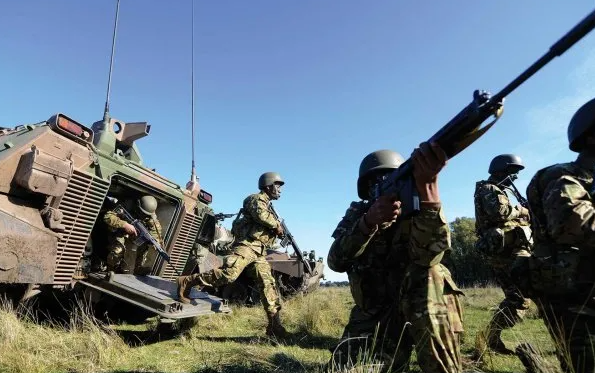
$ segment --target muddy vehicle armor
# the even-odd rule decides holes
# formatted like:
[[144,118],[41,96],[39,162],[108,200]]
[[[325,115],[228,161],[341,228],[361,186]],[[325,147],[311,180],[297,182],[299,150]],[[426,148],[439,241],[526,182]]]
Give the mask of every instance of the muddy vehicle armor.
[[[232,312],[224,300],[194,289],[191,294],[192,304],[178,302],[174,280],[177,272],[185,274],[188,259],[195,244],[208,245],[213,242],[216,222],[211,207],[212,195],[199,188],[187,190],[144,165],[136,140],[149,134],[151,126],[144,122],[133,123],[107,118],[88,127],[62,114],[56,114],[46,121],[35,124],[0,129],[0,293],[20,300],[47,291],[82,291],[93,305],[105,300],[116,300],[145,316],[158,315],[164,322],[191,318],[207,314]],[[106,227],[101,220],[110,200],[116,199],[129,211],[135,211],[140,197],[149,195],[159,202],[155,214],[162,228],[163,247],[172,259],[168,266],[155,250],[149,250],[141,272],[129,265],[122,273],[106,272]],[[126,246],[126,255],[134,255],[135,248]],[[132,257],[127,263],[135,263]]]

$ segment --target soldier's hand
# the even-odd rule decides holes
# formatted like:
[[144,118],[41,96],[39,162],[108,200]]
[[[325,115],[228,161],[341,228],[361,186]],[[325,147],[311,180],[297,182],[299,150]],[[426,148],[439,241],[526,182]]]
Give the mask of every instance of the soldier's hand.
[[376,200],[364,216],[364,221],[368,227],[372,228],[374,226],[395,221],[401,212],[400,208],[402,202],[394,200],[391,196],[385,195]]
[[281,224],[279,224],[275,230],[276,235],[279,237],[283,237],[285,233]]
[[519,206],[519,209],[521,217],[525,219],[525,220],[529,220],[530,218],[530,211],[526,208],[522,206]]
[[425,142],[420,144],[420,146],[414,150],[411,156],[413,162],[414,168],[413,174],[417,183],[429,184],[436,182],[438,174],[443,168],[446,165],[448,157],[442,148],[436,143],[431,143]]
[[127,234],[135,236],[137,236],[137,232],[134,226],[128,223],[126,223],[123,228]]

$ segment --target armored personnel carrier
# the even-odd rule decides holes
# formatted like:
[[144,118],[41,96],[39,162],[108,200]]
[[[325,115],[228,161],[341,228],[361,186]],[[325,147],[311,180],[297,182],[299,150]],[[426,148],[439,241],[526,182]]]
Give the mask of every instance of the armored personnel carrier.
[[[108,116],[88,127],[63,114],[56,114],[44,122],[0,129],[0,292],[18,301],[39,293],[81,291],[93,305],[114,299],[145,316],[157,315],[164,321],[180,320],[207,314],[231,312],[223,299],[195,290],[191,292],[192,304],[183,304],[176,299],[175,273],[183,273],[195,244],[208,245],[213,241],[216,221],[211,209],[212,195],[200,188],[197,183],[188,188],[183,188],[144,165],[139,148],[136,141],[149,134],[151,126],[144,122],[128,123]],[[133,210],[135,202],[143,195],[153,196],[158,202],[156,215],[163,229],[163,248],[170,257],[170,265],[154,250],[150,250],[145,266],[141,272],[130,266],[119,273],[106,272],[106,227],[101,218],[110,199],[114,198],[129,211]]]
[[[270,264],[280,295],[284,298],[289,298],[300,294],[304,295],[316,289],[324,277],[324,266],[322,257],[317,259],[314,251],[307,252],[305,251],[298,256],[295,251],[300,249],[289,243],[294,251],[291,255],[286,250],[282,250],[283,246],[287,247],[282,240],[281,245],[267,250],[266,260]],[[217,223],[215,230],[214,239],[208,246],[197,245],[197,266],[190,272],[205,272],[213,268],[218,268],[223,264],[222,257],[232,252],[232,245],[235,239],[231,231]],[[242,273],[236,281],[220,288],[212,289],[204,289],[233,303],[249,305],[259,304],[260,300],[254,281]],[[216,220],[221,221],[236,214],[215,214]]]

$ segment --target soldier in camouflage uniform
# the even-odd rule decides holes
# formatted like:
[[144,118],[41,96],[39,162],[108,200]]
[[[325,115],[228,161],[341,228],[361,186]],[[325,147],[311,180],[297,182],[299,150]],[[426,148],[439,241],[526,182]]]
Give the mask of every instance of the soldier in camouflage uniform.
[[329,363],[339,367],[347,367],[358,362],[358,354],[365,354],[367,361],[381,362],[383,372],[408,370],[410,356],[415,344],[417,361],[424,372],[461,372],[461,361],[459,335],[462,330],[462,308],[456,296],[461,293],[454,283],[447,268],[440,263],[444,253],[450,246],[450,231],[443,213],[438,193],[437,175],[446,163],[446,156],[439,146],[424,143],[412,154],[415,182],[421,201],[421,212],[410,218],[400,218],[400,202],[384,195],[374,202],[370,201],[372,187],[386,174],[400,166],[404,159],[396,153],[388,150],[376,151],[365,157],[360,166],[358,183],[358,195],[363,200],[352,203],[333,234],[334,241],[328,255],[328,265],[334,271],[347,272],[355,305],[351,311],[349,321]]
[[595,340],[595,211],[593,195],[593,174],[595,166],[595,98],[581,107],[573,116],[568,127],[569,148],[580,154],[574,162],[557,164],[538,170],[526,190],[533,217],[534,248],[530,261],[530,274],[534,301],[538,306],[551,335],[556,343],[558,357],[564,372],[595,372],[594,344]]
[[[511,275],[512,266],[523,260],[528,260],[531,248],[530,215],[528,209],[520,205],[513,206],[507,193],[516,193],[513,182],[517,177],[518,172],[525,168],[519,156],[511,154],[502,154],[494,158],[491,162],[489,168],[490,177],[486,180],[477,182],[474,196],[477,240],[476,248],[486,255],[491,265],[496,280],[505,294],[505,298],[500,304],[488,326],[485,335],[487,346],[497,352],[505,354],[515,354],[512,350],[507,349],[501,338],[502,329],[512,328],[516,323],[520,322],[529,306],[529,300],[524,297]],[[522,199],[521,195],[516,199]]]
[[244,200],[242,208],[233,224],[232,231],[235,237],[232,254],[225,257],[223,266],[204,273],[199,273],[178,278],[178,298],[185,303],[190,303],[189,294],[193,286],[203,286],[218,287],[234,282],[245,269],[254,280],[258,287],[269,322],[266,331],[267,335],[283,336],[287,333],[281,323],[280,314],[281,305],[270,266],[266,260],[267,249],[273,245],[277,237],[282,237],[284,233],[281,224],[274,216],[269,207],[270,201],[280,198],[281,188],[284,183],[278,173],[268,172],[260,176],[258,184],[260,192],[249,196]]
[[[111,233],[108,238],[108,246],[107,267],[108,271],[112,271],[120,273],[128,273],[130,270],[129,263],[124,263],[125,258],[130,258],[135,261],[134,269],[134,273],[139,274],[143,274],[151,269],[145,267],[148,252],[152,245],[146,243],[138,247],[133,243],[138,233],[133,225],[127,222],[116,213],[114,209],[110,209],[103,215],[103,221],[107,226]],[[157,200],[151,196],[147,195],[140,198],[137,204],[137,208],[141,215],[140,219],[152,236],[163,246],[162,235],[162,228],[155,214],[157,207]],[[129,255],[135,250],[136,254]]]

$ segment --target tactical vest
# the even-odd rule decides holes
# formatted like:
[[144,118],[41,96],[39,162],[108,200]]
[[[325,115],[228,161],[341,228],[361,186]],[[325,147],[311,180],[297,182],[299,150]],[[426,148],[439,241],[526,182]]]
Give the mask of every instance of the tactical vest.
[[590,191],[593,185],[592,175],[586,176],[584,170],[574,162],[570,163],[558,164],[539,170],[531,181],[527,189],[527,197],[534,216],[532,224],[535,240],[535,245],[529,263],[531,291],[533,296],[562,296],[567,297],[583,293],[585,288],[590,289],[595,281],[595,259],[592,248],[584,248],[558,243],[549,233],[547,225],[547,216],[544,209],[543,202],[545,190],[550,183],[565,176],[569,176],[578,181],[585,190]]
[[483,205],[482,196],[486,191],[489,186],[497,190],[491,193],[501,192],[507,196],[509,208],[514,208],[510,202],[510,198],[505,191],[490,181],[478,181],[476,185],[474,196],[475,216],[475,226],[478,239],[475,244],[475,248],[490,258],[494,259],[499,258],[512,260],[515,253],[521,250],[530,250],[532,243],[532,234],[528,223],[521,222],[519,219],[513,219],[501,222],[495,222],[492,217],[488,215]]

